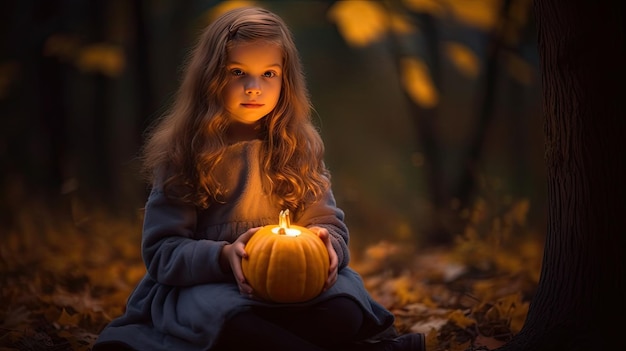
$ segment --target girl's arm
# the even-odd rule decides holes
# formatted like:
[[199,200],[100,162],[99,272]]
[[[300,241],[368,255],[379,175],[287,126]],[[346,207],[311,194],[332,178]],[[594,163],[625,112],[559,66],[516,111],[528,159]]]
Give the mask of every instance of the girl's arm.
[[348,265],[350,259],[348,246],[349,238],[349,232],[347,227],[344,222],[344,212],[337,207],[332,190],[329,190],[321,200],[307,207],[300,215],[296,221],[299,225],[307,227],[319,227],[324,228],[328,231],[331,243],[337,255],[338,263],[338,270],[340,270]]
[[224,274],[219,263],[220,252],[227,241],[198,240],[194,238],[197,219],[197,214],[195,206],[167,197],[160,188],[154,188],[151,193],[146,204],[143,229],[142,244],[142,255],[148,272],[153,279],[163,284],[181,286],[186,286],[213,282],[232,280],[232,274]]

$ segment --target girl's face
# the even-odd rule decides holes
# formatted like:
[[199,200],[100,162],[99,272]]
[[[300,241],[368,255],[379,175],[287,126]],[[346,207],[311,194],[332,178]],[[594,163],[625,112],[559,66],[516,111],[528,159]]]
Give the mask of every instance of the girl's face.
[[282,86],[282,67],[283,57],[281,49],[276,45],[261,41],[235,44],[228,53],[227,67],[229,74],[224,92],[225,96],[225,107],[234,121],[246,124],[253,124],[272,111],[278,102]]

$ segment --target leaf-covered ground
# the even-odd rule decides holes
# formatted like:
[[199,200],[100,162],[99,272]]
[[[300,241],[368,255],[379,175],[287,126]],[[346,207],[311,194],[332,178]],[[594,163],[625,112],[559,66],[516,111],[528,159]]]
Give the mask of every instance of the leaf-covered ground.
[[[353,253],[352,267],[360,273],[373,297],[396,314],[396,326],[400,332],[424,332],[427,336],[428,349],[432,351],[453,350],[490,350],[500,346],[521,329],[538,279],[542,247],[538,236],[523,232],[523,201],[499,216],[485,216],[483,212],[474,210],[468,214],[468,226],[453,248],[445,249],[420,249],[403,242],[381,241],[360,252]],[[0,350],[89,350],[101,329],[113,318],[122,314],[127,297],[145,270],[140,255],[140,220],[121,220],[98,214],[76,215],[68,220],[36,206],[15,221],[18,225],[3,235],[0,252]]]

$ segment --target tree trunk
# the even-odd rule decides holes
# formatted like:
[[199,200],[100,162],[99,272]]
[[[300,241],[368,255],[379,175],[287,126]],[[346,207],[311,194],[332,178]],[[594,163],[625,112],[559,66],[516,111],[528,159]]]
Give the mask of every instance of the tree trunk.
[[[453,240],[453,233],[446,228],[444,219],[441,215],[443,209],[449,208],[450,195],[446,188],[443,173],[443,159],[440,147],[437,142],[438,136],[434,123],[439,119],[439,107],[424,107],[414,100],[407,91],[403,89],[418,142],[419,151],[424,155],[424,170],[428,193],[428,199],[433,207],[429,216],[430,222],[423,224],[423,237],[419,238],[429,245],[450,244]],[[433,83],[437,92],[441,91],[441,79],[440,64],[441,60],[439,32],[436,23],[436,19],[429,13],[416,13],[412,18],[419,28],[419,32],[416,36],[414,46],[408,46],[398,34],[392,35],[391,50],[395,60],[398,75],[402,77],[401,63],[402,59],[418,55],[425,61]],[[419,55],[414,51],[420,50]]]
[[542,76],[545,124],[548,201],[548,223],[541,277],[524,326],[519,334],[498,350],[609,350],[621,342],[626,299],[624,257],[626,218],[626,116],[626,39],[624,3],[620,1],[543,0],[535,2]]

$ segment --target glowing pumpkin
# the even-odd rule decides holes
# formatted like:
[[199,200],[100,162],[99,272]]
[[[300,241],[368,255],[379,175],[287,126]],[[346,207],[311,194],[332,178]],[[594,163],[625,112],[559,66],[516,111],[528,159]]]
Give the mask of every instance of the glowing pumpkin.
[[267,225],[258,230],[250,239],[245,247],[248,257],[242,260],[242,269],[247,281],[257,296],[270,301],[285,303],[301,302],[309,300],[320,294],[328,276],[329,260],[327,248],[318,235],[303,227],[290,224],[289,211],[280,211],[279,225]]

